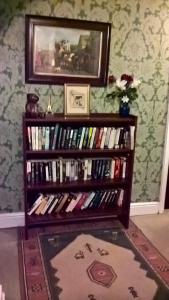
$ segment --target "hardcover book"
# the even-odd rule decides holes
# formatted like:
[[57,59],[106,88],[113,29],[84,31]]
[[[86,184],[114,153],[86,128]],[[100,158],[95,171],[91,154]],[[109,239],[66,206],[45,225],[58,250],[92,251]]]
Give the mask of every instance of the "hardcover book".
[[57,144],[59,132],[59,124],[56,124],[55,127],[53,139],[52,144],[52,150],[55,150],[57,148]]

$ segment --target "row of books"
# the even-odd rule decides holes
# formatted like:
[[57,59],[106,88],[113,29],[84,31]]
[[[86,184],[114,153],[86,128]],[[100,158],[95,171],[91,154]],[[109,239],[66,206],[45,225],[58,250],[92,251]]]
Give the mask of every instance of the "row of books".
[[28,184],[42,183],[49,182],[60,182],[60,183],[69,181],[84,180],[95,180],[109,178],[111,179],[116,178],[126,178],[126,167],[127,161],[126,157],[113,157],[115,158],[83,159],[66,159],[60,158],[56,160],[46,160],[44,161],[40,160],[34,161],[30,160],[26,162],[27,166],[27,180]]
[[102,190],[86,192],[72,193],[61,193],[45,195],[46,194],[40,194],[28,212],[28,215],[36,214],[37,215],[53,214],[68,213],[76,211],[81,211],[85,209],[96,209],[107,210],[111,209],[115,206],[122,206],[124,193],[124,189],[115,189],[111,190]]
[[135,128],[134,126],[120,127],[117,128],[113,127],[85,127],[73,128],[69,126],[65,127],[60,126],[60,124],[56,124],[55,126],[41,126],[43,127],[35,126],[27,126],[27,150],[44,150],[67,149],[114,149],[125,148],[134,149],[134,134]]

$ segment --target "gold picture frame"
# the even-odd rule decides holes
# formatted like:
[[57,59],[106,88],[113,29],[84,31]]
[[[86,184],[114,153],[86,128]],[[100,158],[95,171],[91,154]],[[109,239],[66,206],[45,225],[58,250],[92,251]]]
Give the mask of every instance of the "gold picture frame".
[[66,84],[64,85],[65,93],[65,105],[64,114],[67,116],[85,116],[89,115],[89,104],[90,90],[90,86],[87,84],[82,84],[76,85],[78,84]]

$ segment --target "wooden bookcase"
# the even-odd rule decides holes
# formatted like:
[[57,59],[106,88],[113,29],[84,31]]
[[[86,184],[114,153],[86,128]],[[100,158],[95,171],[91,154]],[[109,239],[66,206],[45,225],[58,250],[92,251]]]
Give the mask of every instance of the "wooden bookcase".
[[[134,152],[137,122],[137,117],[132,115],[128,117],[123,118],[116,114],[96,114],[91,114],[87,117],[66,117],[62,114],[57,114],[46,116],[39,116],[35,118],[30,118],[23,114],[23,148],[24,170],[24,187],[25,209],[25,237],[28,238],[28,229],[35,227],[46,226],[70,223],[70,222],[97,221],[102,220],[102,221],[118,219],[127,228],[129,224],[129,218],[131,194],[133,173]],[[114,148],[85,148],[79,149],[78,147],[72,149],[70,144],[67,148],[57,148],[59,133],[56,142],[55,150],[44,149],[30,146],[30,137],[28,133],[28,128],[36,127],[41,128],[50,128],[56,126],[56,124],[63,128],[67,128],[76,129],[85,127],[86,128],[121,128],[127,131],[129,139],[127,145]],[[103,160],[107,160],[122,159],[126,161],[125,176],[116,178],[109,178],[112,176],[103,177],[94,179],[86,180],[81,179],[64,181],[63,182],[51,180],[47,182],[37,178],[33,183],[28,180],[28,163],[33,162],[50,161],[59,159],[60,157],[64,160],[71,159],[75,161],[79,159],[82,161],[85,160],[100,160],[103,167]],[[104,209],[98,207],[92,208],[92,207],[81,210],[69,212],[55,213],[40,215],[33,213],[30,216],[28,213],[38,197],[39,193],[47,194],[66,193],[74,193],[98,191],[109,191],[112,190],[123,191],[123,198],[120,206],[117,200],[111,207]],[[132,136],[132,150],[130,146],[131,140],[131,133],[130,128],[135,128],[134,133]],[[94,173],[98,170],[96,166]]]

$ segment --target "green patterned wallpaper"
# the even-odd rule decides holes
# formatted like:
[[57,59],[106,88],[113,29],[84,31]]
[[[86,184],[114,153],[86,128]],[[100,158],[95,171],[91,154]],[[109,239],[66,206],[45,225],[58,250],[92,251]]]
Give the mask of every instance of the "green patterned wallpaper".
[[[22,134],[22,121],[21,117],[24,110],[27,92],[34,92],[40,96],[40,102],[44,109],[51,94],[54,111],[61,112],[63,109],[63,86],[31,85],[24,83],[24,14],[32,14],[102,21],[112,23],[111,43],[109,73],[118,76],[125,72],[134,75],[142,80],[137,101],[132,105],[131,112],[138,115],[137,145],[136,149],[134,179],[132,201],[158,201],[161,172],[167,107],[168,79],[169,44],[169,1],[163,0],[132,0],[128,1],[122,0],[43,0],[8,0],[0,2],[0,122],[0,210],[4,212],[23,211],[23,205]],[[106,103],[104,98],[109,88],[91,88],[91,112],[117,112],[117,103]]]

